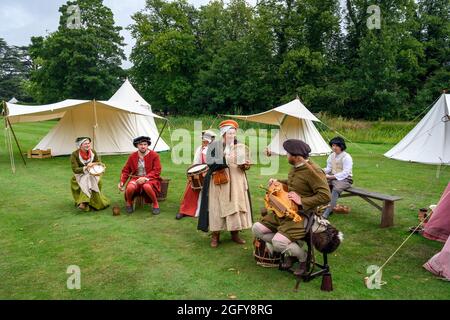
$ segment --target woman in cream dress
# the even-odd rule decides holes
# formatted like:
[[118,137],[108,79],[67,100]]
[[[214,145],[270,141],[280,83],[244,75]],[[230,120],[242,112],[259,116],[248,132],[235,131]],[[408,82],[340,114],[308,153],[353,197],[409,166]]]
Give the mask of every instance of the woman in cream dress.
[[[209,145],[207,155],[207,162],[209,170],[206,176],[202,192],[198,229],[207,232],[208,230],[212,232],[211,247],[218,247],[220,235],[220,231],[230,231],[232,240],[240,245],[246,242],[239,237],[239,231],[251,228],[252,224],[252,208],[248,183],[245,171],[250,168],[250,156],[245,145],[236,142],[236,133],[239,125],[233,120],[222,121],[219,127],[222,139],[215,141]],[[227,176],[227,182],[220,184],[216,184],[214,176],[221,173]]]

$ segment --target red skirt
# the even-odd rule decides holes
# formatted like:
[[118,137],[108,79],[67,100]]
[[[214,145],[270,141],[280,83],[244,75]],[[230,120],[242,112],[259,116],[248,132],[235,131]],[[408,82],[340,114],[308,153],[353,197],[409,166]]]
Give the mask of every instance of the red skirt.
[[201,190],[195,190],[191,188],[190,182],[188,182],[184,193],[183,200],[182,200],[179,212],[180,213],[184,215],[195,217],[195,214],[197,210],[197,208],[199,196]]

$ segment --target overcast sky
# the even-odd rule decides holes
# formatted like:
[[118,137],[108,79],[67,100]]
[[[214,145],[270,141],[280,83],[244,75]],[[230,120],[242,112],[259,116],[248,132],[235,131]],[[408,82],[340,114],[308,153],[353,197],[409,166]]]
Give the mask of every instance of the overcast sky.
[[[31,36],[44,36],[48,33],[56,30],[59,23],[59,14],[58,10],[61,5],[67,2],[66,0],[0,0],[0,38],[4,38],[9,45],[29,45]],[[125,28],[132,23],[131,15],[145,7],[145,0],[104,0],[104,4],[110,8],[113,12],[116,24]],[[134,42],[130,34],[127,30],[122,30],[121,34],[124,38],[126,44],[125,53],[128,58],[134,44]],[[191,3],[198,7],[202,5],[207,4],[210,0],[187,0]],[[124,61],[123,67],[127,68],[131,66],[130,61]],[[246,0],[250,3],[255,3],[257,0]]]

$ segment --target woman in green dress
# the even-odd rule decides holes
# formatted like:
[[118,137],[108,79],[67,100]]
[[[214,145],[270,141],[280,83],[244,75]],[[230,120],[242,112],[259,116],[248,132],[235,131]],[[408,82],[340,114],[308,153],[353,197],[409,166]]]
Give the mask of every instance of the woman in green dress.
[[75,204],[82,211],[90,211],[91,208],[95,210],[102,210],[109,206],[110,202],[101,192],[102,184],[100,176],[91,175],[88,171],[89,167],[95,162],[99,162],[99,158],[95,150],[91,149],[91,139],[88,137],[81,137],[76,139],[77,149],[71,155],[71,163],[73,174],[71,181],[71,189]]

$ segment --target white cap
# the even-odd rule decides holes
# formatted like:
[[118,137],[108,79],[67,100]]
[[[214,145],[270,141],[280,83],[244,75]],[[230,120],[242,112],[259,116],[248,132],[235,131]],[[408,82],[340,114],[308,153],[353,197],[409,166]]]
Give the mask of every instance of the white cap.
[[207,130],[202,132],[202,140],[206,141],[211,142],[216,135],[213,131],[209,130]]

